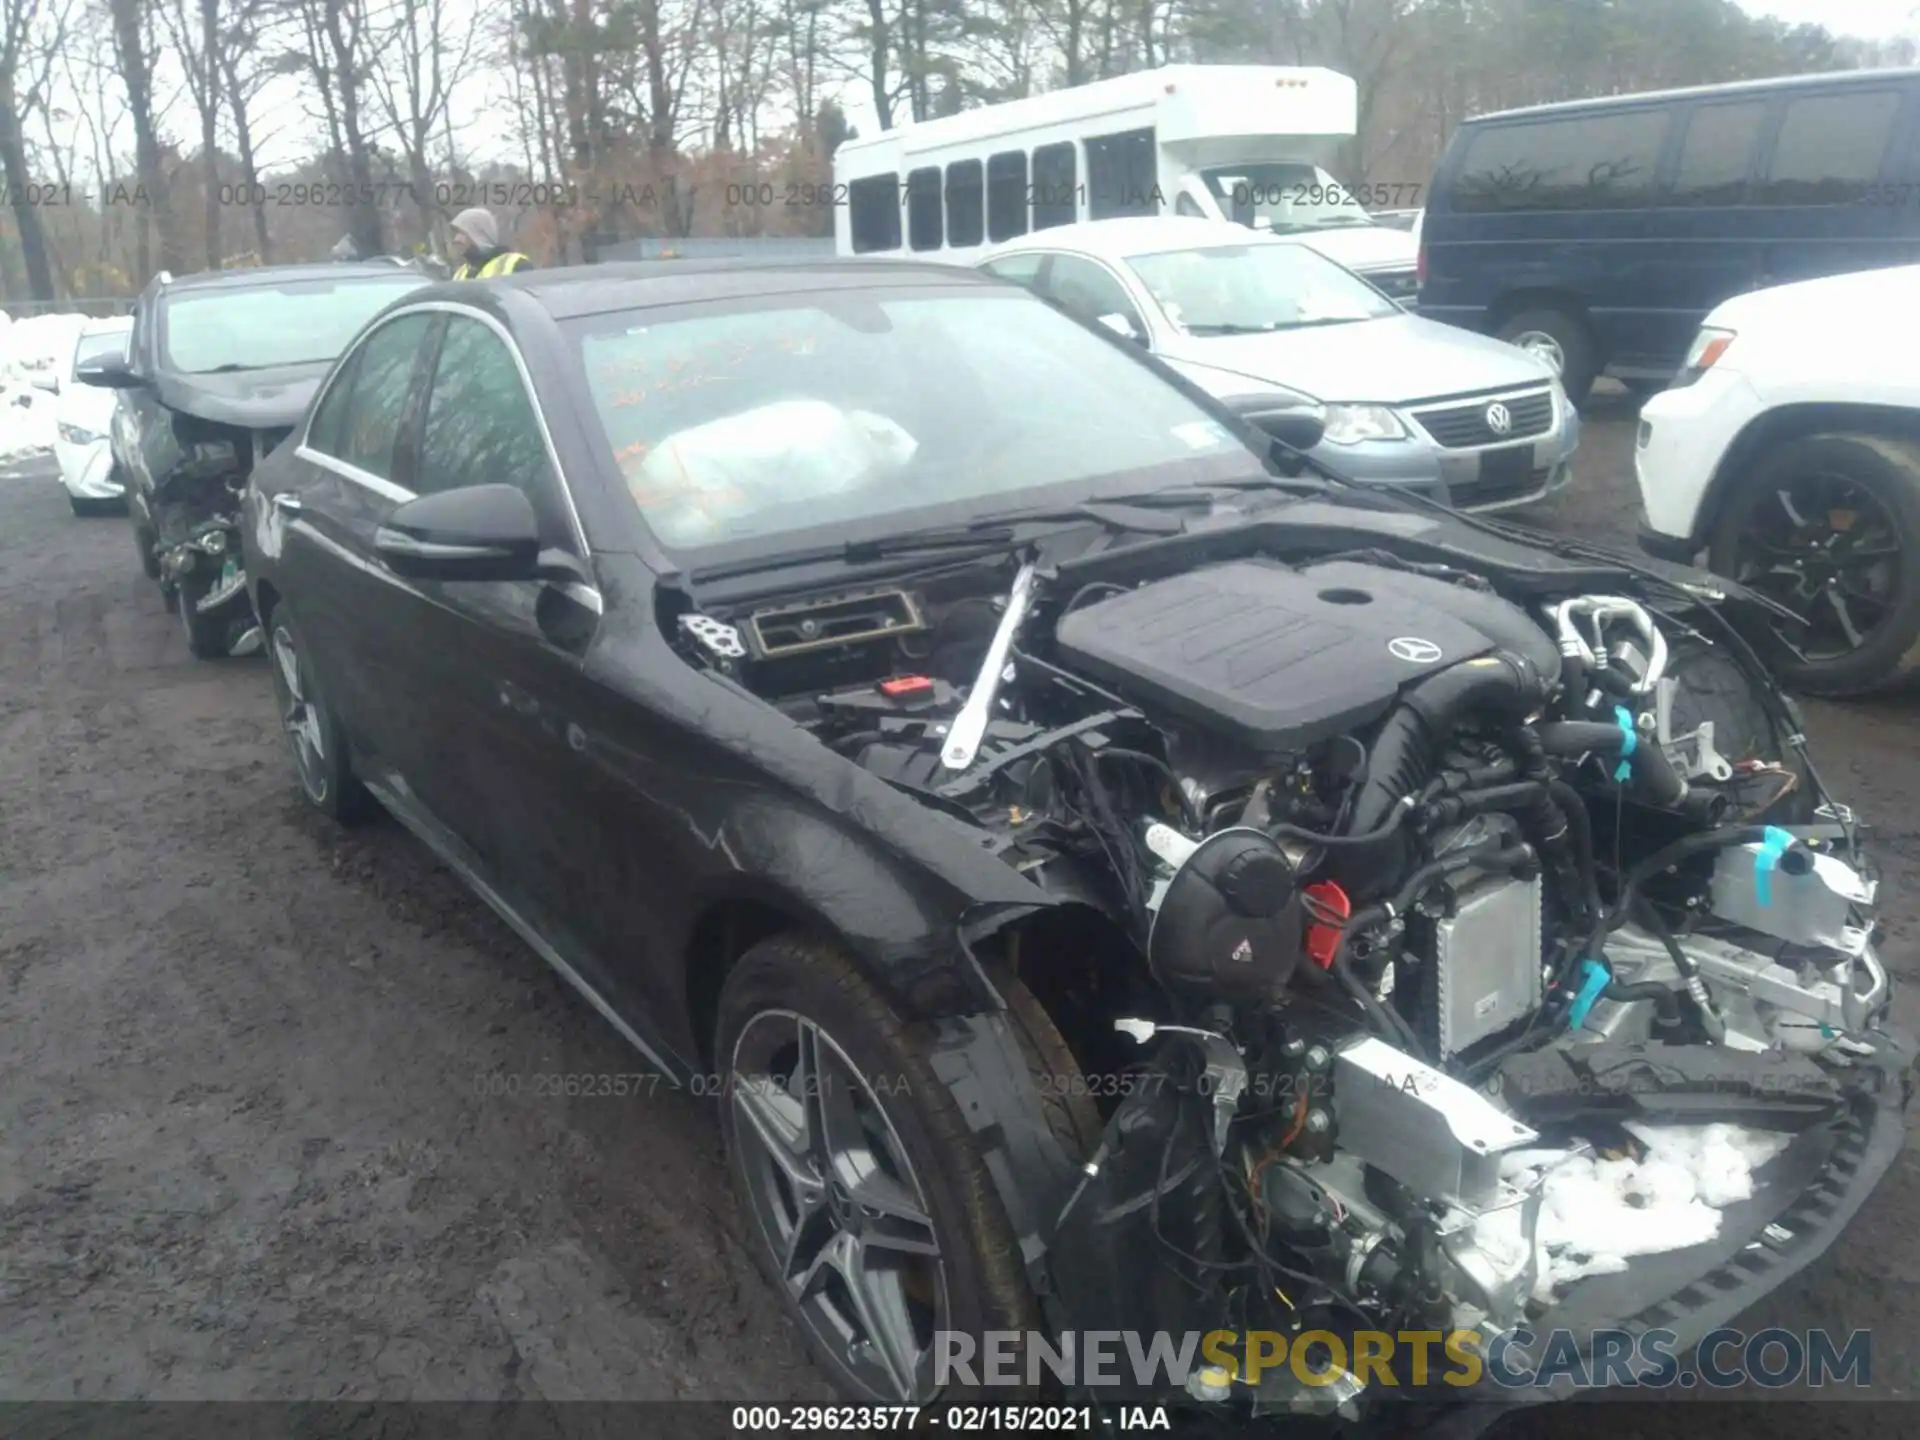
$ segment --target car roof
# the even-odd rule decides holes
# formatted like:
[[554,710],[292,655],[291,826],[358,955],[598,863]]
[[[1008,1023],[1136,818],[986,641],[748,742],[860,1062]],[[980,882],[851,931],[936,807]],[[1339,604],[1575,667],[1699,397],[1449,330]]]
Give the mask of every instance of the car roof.
[[1221,246],[1242,246],[1252,243],[1287,243],[1287,239],[1232,222],[1195,217],[1156,216],[1103,219],[1047,228],[1007,242],[988,251],[985,258],[1030,249],[1066,250],[1107,259],[1115,259],[1167,250]]
[[996,286],[1004,283],[964,266],[919,261],[859,258],[810,261],[761,261],[730,259],[617,262],[526,271],[485,282],[443,282],[409,297],[410,304],[436,298],[485,303],[491,291],[498,308],[514,293],[529,298],[555,320],[707,301],[869,289],[929,288],[959,284]]
[[212,289],[239,289],[267,287],[293,281],[333,278],[369,278],[422,273],[410,265],[388,260],[304,263],[197,272],[171,277],[157,286],[161,295]]
[[1920,68],[1889,68],[1831,72],[1824,72],[1580,99],[1486,113],[1468,117],[1462,125],[1472,125],[1593,112],[1638,105],[1708,97],[1715,98],[1771,93],[1777,90],[1813,89],[1870,84],[1901,84],[1920,76]]

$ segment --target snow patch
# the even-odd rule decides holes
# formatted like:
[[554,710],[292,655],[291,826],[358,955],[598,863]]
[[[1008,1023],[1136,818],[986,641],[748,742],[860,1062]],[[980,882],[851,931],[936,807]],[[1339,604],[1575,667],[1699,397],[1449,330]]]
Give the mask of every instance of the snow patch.
[[57,436],[54,408],[55,396],[30,385],[0,380],[0,461],[13,461],[51,450]]
[[38,315],[13,320],[0,311],[0,460],[14,460],[49,451],[57,438],[53,393],[32,382],[66,379],[79,338],[90,319],[76,312]]
[[[1722,1208],[1753,1196],[1753,1172],[1783,1152],[1792,1136],[1722,1123],[1699,1126],[1655,1126],[1631,1121],[1625,1127],[1647,1150],[1640,1159],[1543,1148],[1515,1152],[1503,1158],[1502,1177],[1524,1188],[1538,1179],[1543,1196],[1535,1238],[1538,1271],[1533,1298],[1551,1302],[1555,1289],[1589,1276],[1624,1272],[1633,1259],[1707,1243],[1719,1235]],[[1474,1246],[1514,1269],[1526,1260],[1521,1209],[1515,1207],[1480,1216],[1473,1227]]]

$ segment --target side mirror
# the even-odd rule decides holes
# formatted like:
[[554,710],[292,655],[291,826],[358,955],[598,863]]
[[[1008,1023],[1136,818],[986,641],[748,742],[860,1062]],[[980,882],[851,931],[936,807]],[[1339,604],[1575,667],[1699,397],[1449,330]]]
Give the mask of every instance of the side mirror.
[[50,374],[33,377],[31,384],[35,387],[55,395],[60,393],[58,377]]
[[1322,441],[1326,425],[1325,412],[1315,405],[1275,411],[1253,417],[1256,424],[1276,441],[1296,451],[1310,451]]
[[1147,342],[1147,337],[1129,316],[1114,311],[1099,317],[1099,323],[1124,339],[1128,339],[1144,346]]
[[504,484],[482,484],[420,497],[397,507],[375,533],[375,550],[397,575],[422,579],[498,581],[536,578],[539,571],[540,538],[538,521],[529,498],[517,487]]
[[133,372],[124,357],[108,354],[81,362],[74,369],[75,378],[84,384],[101,388],[118,389],[136,388],[146,384],[145,380]]

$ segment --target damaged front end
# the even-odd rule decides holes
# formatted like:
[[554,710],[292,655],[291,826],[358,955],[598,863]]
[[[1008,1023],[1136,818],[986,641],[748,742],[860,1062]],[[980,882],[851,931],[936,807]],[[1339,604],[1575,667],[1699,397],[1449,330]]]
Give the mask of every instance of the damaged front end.
[[145,506],[152,527],[161,583],[180,610],[196,653],[242,655],[256,652],[262,644],[247,588],[239,535],[241,500],[252,466],[289,432],[283,429],[262,431],[240,429],[180,412],[172,421],[180,458],[157,478]]
[[1244,526],[1224,551],[1201,539],[1023,563],[992,596],[967,577],[670,619],[686,657],[760,694],[846,759],[920,799],[1054,898],[1055,910],[967,937],[965,948],[1036,994],[1074,1051],[1080,1096],[1100,1104],[1105,1133],[1091,1153],[1073,1153],[1047,1122],[1001,1019],[946,1020],[936,1064],[975,1126],[1052,1334],[1317,1337],[1306,1365],[1205,1365],[1092,1392],[1093,1400],[1178,1402],[1212,1414],[1403,1423],[1395,1402],[1549,1398],[1535,1386],[1379,1385],[1355,1359],[1369,1335],[1438,1334],[1483,1358],[1553,1331],[1669,1331],[1683,1351],[1825,1250],[1885,1172],[1901,1144],[1914,1051],[1887,1023],[1891,983],[1874,945],[1876,884],[1857,819],[1823,792],[1792,711],[1723,616],[1680,588],[1503,556],[1378,538],[1355,550],[1305,544],[1298,530]]

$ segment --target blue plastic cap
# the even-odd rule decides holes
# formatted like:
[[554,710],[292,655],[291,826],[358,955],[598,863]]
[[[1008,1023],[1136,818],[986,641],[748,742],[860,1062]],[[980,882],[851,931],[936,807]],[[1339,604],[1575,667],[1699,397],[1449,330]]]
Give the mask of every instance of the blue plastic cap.
[[1587,957],[1581,962],[1579,987],[1568,1012],[1567,1021],[1569,1030],[1581,1028],[1593,1006],[1612,979],[1610,968],[1602,961]]

